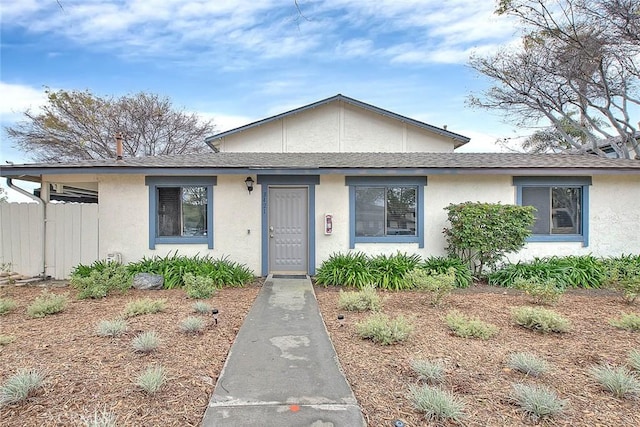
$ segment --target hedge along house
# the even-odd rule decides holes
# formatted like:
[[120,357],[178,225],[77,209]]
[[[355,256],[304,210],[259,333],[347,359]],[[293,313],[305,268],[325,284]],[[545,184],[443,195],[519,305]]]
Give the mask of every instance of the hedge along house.
[[547,255],[592,254],[599,256],[640,253],[640,236],[637,225],[640,202],[640,161],[602,158],[591,155],[550,154],[546,155],[483,153],[457,153],[453,150],[470,141],[466,137],[339,95],[211,137],[205,142],[212,148],[211,153],[201,154],[5,166],[0,175],[16,180],[41,181],[44,202],[49,202],[49,188],[96,188],[99,214],[99,257],[120,253],[124,262],[136,261],[145,256],[172,254],[225,256],[248,265],[258,276],[273,273],[312,274],[332,253],[353,250],[374,254],[404,252],[427,256],[444,254],[446,244],[442,231],[447,224],[445,207],[452,203],[475,201],[535,205],[539,213],[528,245],[511,260]]

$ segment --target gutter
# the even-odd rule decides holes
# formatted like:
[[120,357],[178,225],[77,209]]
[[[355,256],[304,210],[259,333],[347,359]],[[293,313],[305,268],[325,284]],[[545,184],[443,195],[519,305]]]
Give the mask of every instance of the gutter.
[[43,225],[42,238],[42,271],[40,275],[42,279],[46,279],[46,205],[44,200],[13,184],[12,178],[6,178],[6,182],[8,187],[27,197],[28,197],[37,202],[42,208],[42,221]]

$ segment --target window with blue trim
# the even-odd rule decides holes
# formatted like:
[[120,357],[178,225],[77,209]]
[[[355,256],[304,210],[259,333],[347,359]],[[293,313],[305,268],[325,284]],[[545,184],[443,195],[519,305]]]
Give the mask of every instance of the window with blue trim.
[[424,244],[423,231],[423,204],[425,177],[346,177],[346,183],[350,188],[350,241],[352,249],[355,243],[374,242],[391,243],[418,242],[422,248]]
[[517,203],[524,206],[532,206],[536,208],[535,221],[529,241],[582,241],[586,247],[588,240],[588,193],[591,177],[514,177],[514,184],[517,188]]
[[209,248],[213,250],[213,187],[216,183],[216,177],[146,177],[146,184],[149,188],[149,249],[154,249],[156,244],[207,244]]

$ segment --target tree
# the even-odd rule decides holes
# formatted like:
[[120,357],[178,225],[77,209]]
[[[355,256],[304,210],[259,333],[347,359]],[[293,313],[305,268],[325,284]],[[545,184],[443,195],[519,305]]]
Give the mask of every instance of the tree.
[[48,102],[40,112],[24,111],[25,120],[6,128],[7,134],[14,142],[14,146],[27,154],[36,161],[60,161],[111,158],[116,158],[115,134],[120,133],[124,136],[123,149],[125,157],[136,157],[166,154],[178,154],[195,153],[208,150],[203,138],[212,134],[215,128],[211,121],[203,121],[194,113],[176,110],[168,98],[153,94],[142,92],[130,96],[114,97],[100,97],[88,91],[46,91]]
[[[590,151],[602,155],[601,144],[606,141],[623,158],[640,157],[640,147],[637,140],[637,117],[631,118],[632,113],[640,108],[640,35],[640,4],[635,0],[500,0],[497,14],[518,17],[522,27],[522,42],[520,48],[503,50],[496,54],[484,57],[471,57],[470,66],[491,79],[494,84],[480,96],[471,96],[468,101],[472,106],[501,111],[519,126],[537,125],[542,121],[550,125],[532,144],[546,138],[549,147],[566,147],[583,152]],[[549,141],[549,136],[557,136],[557,142]]]
[[4,188],[0,187],[0,203],[9,201],[8,200],[8,197]]

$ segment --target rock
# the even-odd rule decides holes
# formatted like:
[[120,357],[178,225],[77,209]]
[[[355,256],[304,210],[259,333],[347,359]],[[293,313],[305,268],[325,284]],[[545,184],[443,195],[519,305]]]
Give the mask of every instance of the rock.
[[164,281],[164,277],[161,275],[152,274],[148,273],[139,273],[134,276],[133,281],[133,287],[137,289],[144,290],[159,290],[163,288]]

